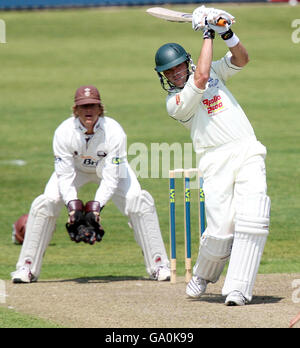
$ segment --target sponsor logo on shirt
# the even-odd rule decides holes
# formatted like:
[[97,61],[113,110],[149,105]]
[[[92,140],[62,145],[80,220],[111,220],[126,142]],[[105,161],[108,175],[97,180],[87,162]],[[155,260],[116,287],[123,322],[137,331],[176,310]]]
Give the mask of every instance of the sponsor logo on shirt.
[[96,167],[98,163],[98,161],[89,156],[81,156],[82,160],[83,160],[82,165],[86,167]]
[[213,116],[217,114],[219,112],[223,110],[224,106],[220,95],[216,95],[211,99],[204,99],[202,102],[204,106],[207,110],[209,116]]

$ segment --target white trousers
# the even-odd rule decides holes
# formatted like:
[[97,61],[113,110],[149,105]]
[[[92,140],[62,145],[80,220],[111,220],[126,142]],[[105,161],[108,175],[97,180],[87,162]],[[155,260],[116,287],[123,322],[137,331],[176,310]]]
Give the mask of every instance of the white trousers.
[[266,153],[265,147],[253,137],[245,140],[233,142],[208,151],[202,156],[199,162],[199,168],[203,175],[204,181],[205,206],[207,223],[207,227],[201,239],[198,258],[194,268],[194,274],[210,282],[216,282],[220,276],[228,259],[230,258],[229,267],[222,292],[224,296],[236,290],[241,292],[249,302],[252,298],[252,290],[269,230],[270,208],[270,200],[267,194],[265,159]]
[[[266,196],[267,192],[265,160],[266,152],[266,148],[259,142],[255,139],[250,138],[248,141],[239,141],[224,145],[212,150],[206,152],[200,160],[199,166],[204,178],[204,183],[203,188],[205,196],[205,203],[207,226],[205,233],[214,236],[227,236],[234,233],[234,219],[235,215],[243,205],[244,201],[253,196]],[[243,215],[248,215],[244,211]]]

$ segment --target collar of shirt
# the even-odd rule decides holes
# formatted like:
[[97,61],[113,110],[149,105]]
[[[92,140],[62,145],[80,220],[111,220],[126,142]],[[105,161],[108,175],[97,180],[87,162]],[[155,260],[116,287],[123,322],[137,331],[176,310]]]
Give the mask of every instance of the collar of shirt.
[[[88,131],[87,130],[82,124],[79,119],[80,118],[75,118],[75,127],[84,134]],[[95,124],[93,129],[94,133],[100,129],[101,117],[99,117],[98,121],[95,123],[97,124]]]

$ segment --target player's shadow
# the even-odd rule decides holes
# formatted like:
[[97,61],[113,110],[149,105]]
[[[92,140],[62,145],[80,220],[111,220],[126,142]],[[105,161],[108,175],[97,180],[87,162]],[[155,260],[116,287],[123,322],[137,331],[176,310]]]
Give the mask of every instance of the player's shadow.
[[115,276],[109,275],[107,276],[83,277],[70,279],[63,279],[47,281],[48,282],[58,282],[56,283],[74,282],[79,284],[98,283],[108,283],[112,282],[133,281],[146,281],[150,279],[134,276]]
[[[259,296],[253,296],[252,301],[246,305],[271,304],[277,303],[284,299],[284,297],[270,296],[261,296],[257,295]],[[194,299],[190,298],[189,301],[213,303],[224,303],[225,301],[225,297],[219,294],[209,293],[207,293],[207,294],[197,299]]]

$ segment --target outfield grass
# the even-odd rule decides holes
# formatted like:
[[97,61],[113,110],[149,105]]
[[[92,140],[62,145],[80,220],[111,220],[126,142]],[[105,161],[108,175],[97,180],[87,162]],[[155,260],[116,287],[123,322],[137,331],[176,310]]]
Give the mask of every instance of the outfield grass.
[[52,322],[24,314],[19,313],[15,311],[12,309],[8,309],[0,307],[0,328],[63,328],[62,326]]
[[[15,266],[21,247],[11,244],[11,224],[22,214],[27,212],[33,199],[41,193],[53,170],[52,137],[55,129],[61,121],[70,115],[75,89],[82,84],[93,84],[99,87],[108,115],[120,122],[128,136],[128,146],[137,142],[143,143],[150,149],[150,143],[190,143],[189,133],[181,126],[167,117],[164,104],[165,95],[154,72],[154,55],[157,48],[167,42],[177,42],[183,45],[196,61],[201,45],[201,34],[193,32],[189,24],[173,24],[145,15],[145,8],[106,8],[95,9],[34,12],[0,12],[0,18],[6,20],[7,44],[0,44],[1,93],[0,164],[1,181],[0,196],[1,221],[0,238],[0,279],[8,279]],[[267,167],[269,195],[272,201],[271,231],[259,271],[261,273],[300,272],[299,252],[300,244],[299,237],[300,223],[298,217],[300,209],[299,160],[300,148],[299,91],[300,71],[298,67],[300,44],[294,44],[291,39],[292,32],[291,21],[300,16],[299,7],[290,7],[286,5],[260,5],[226,6],[221,4],[238,19],[234,29],[249,51],[251,63],[227,84],[247,113],[258,137],[268,148]],[[116,276],[140,277],[146,275],[141,252],[134,240],[132,231],[128,227],[126,220],[110,202],[103,212],[103,222],[106,232],[103,242],[94,246],[76,245],[70,242],[64,227],[67,212],[63,211],[57,223],[57,230],[45,256],[41,279]],[[140,179],[142,186],[154,195],[164,239],[168,250],[168,179]],[[97,186],[89,184],[79,195],[85,201],[92,199]],[[216,60],[227,52],[224,44],[217,38],[214,52]],[[26,161],[27,165],[18,167],[3,162],[17,159]],[[183,246],[178,254],[179,272],[183,272]],[[195,260],[198,248],[197,236],[194,231],[193,256]],[[174,9],[191,11],[196,6],[178,6]],[[179,238],[179,243],[183,245],[183,234]]]

